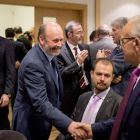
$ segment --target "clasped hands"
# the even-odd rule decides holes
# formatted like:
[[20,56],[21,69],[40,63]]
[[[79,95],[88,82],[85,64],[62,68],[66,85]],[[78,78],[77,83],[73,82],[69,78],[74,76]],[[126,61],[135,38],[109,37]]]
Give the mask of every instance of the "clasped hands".
[[74,137],[74,139],[79,140],[84,140],[93,138],[92,129],[91,128],[91,124],[82,123],[76,122],[73,121],[70,125],[68,129],[68,130],[72,137]]

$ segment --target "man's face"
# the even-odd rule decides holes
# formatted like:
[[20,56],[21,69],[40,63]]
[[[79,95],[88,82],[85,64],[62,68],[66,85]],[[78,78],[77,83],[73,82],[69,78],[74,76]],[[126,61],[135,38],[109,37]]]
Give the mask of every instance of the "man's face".
[[59,27],[55,27],[47,30],[47,36],[46,34],[45,39],[43,39],[42,47],[44,51],[48,54],[52,56],[56,56],[59,55],[61,49],[63,45],[63,32],[61,28]]
[[113,68],[111,64],[106,65],[101,62],[103,61],[101,61],[97,63],[94,71],[95,72],[91,71],[91,76],[93,84],[95,89],[95,93],[98,94],[101,92],[102,92],[108,88],[110,86],[111,82],[112,81],[114,76],[112,72],[113,72]]
[[76,45],[82,43],[82,41],[84,34],[83,30],[81,25],[74,25],[73,28],[73,33],[71,33],[72,35],[71,36],[71,40],[75,46]]
[[[132,38],[131,33],[132,26],[131,24],[127,24],[126,27],[125,25],[121,33],[121,37],[123,41],[122,41],[123,43],[120,47],[121,51],[122,50],[124,54],[124,61],[130,63],[135,66],[136,65],[137,67],[137,63],[140,63],[136,61],[138,60],[135,49],[136,42],[135,44],[135,38]],[[127,38],[129,39],[124,39]]]
[[113,24],[112,29],[111,33],[110,31],[110,36],[112,36],[113,40],[113,42],[117,44],[118,46],[119,44],[119,40],[121,36],[121,32],[118,25],[117,24]]
[[31,28],[29,32],[31,37],[34,38],[34,28]]

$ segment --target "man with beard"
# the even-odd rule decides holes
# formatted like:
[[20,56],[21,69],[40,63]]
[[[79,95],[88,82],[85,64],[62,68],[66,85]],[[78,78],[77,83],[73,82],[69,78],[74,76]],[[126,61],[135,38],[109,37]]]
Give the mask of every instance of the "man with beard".
[[64,94],[62,103],[60,109],[63,113],[70,117],[71,117],[71,115],[80,95],[88,91],[90,91],[91,87],[90,73],[91,67],[91,62],[89,52],[89,46],[85,44],[81,43],[84,35],[84,32],[80,23],[75,21],[71,21],[67,23],[65,27],[65,34],[67,38],[67,40],[64,44],[60,53],[61,54],[57,56],[57,60],[60,71],[60,73],[62,77],[64,89]]
[[[94,86],[94,90],[85,93],[80,96],[77,104],[72,115],[72,119],[75,121],[80,122],[87,123],[89,124],[98,122],[105,121],[111,118],[116,116],[117,112],[118,109],[122,99],[122,97],[113,91],[110,87],[111,82],[114,76],[113,74],[114,72],[115,67],[113,61],[109,59],[105,58],[100,58],[96,60],[95,60],[93,64],[93,67],[90,73],[91,75],[92,81]],[[74,140],[74,138],[72,138],[70,134],[69,134],[64,137],[64,135],[60,134],[57,138],[56,140]]]
[[79,131],[79,134],[82,133],[82,138],[84,138],[84,134],[81,130],[75,130],[75,128],[78,123],[74,122],[69,118],[58,110],[60,102],[61,102],[63,94],[63,87],[61,77],[54,57],[59,54],[63,44],[63,32],[61,27],[57,23],[51,22],[47,22],[41,26],[39,30],[38,37],[39,44],[35,45],[27,54],[22,61],[19,68],[18,79],[19,83],[18,84],[18,90],[14,105],[12,121],[12,129],[17,131],[25,135],[28,140],[48,140],[51,130],[53,124],[59,131],[60,131],[64,134],[68,132],[73,133]]

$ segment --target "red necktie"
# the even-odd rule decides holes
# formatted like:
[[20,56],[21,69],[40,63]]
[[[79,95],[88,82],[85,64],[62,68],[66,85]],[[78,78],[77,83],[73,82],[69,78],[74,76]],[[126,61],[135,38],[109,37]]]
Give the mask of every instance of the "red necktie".
[[[79,79],[80,77],[79,84],[80,88],[83,89],[85,88],[86,84],[85,85],[85,80],[83,74],[83,72],[81,70],[79,73]],[[77,61],[78,51],[77,53],[77,48],[76,47],[72,48],[75,50],[75,58]]]
[[134,86],[138,76],[139,76],[140,72],[140,69],[136,68],[132,73],[130,79],[129,78],[129,83],[128,85],[122,101],[117,113],[113,127],[110,138],[110,140],[117,140],[118,135],[122,120],[124,115],[125,109],[127,105],[129,98]]

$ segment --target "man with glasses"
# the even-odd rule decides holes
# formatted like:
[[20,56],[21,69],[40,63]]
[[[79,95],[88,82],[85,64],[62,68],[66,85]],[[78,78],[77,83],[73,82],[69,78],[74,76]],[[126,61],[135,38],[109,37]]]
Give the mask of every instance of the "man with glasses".
[[60,109],[63,113],[70,117],[77,102],[80,95],[90,90],[91,84],[90,76],[91,64],[88,45],[82,43],[83,35],[84,37],[84,32],[80,23],[75,21],[71,21],[67,23],[65,27],[65,32],[67,39],[67,40],[64,44],[59,55],[57,56],[57,60],[60,71],[62,77],[64,89],[64,91],[63,100]]
[[139,131],[140,123],[140,87],[140,37],[140,19],[138,20],[129,22],[123,29],[121,33],[121,39],[122,43],[120,47],[121,51],[122,49],[124,53],[124,61],[130,63],[136,67],[131,76],[129,82],[126,92],[124,96],[116,117],[115,119],[113,118],[105,122],[96,123],[91,125],[85,124],[79,125],[79,127],[83,127],[87,132],[88,134],[88,138],[92,138],[92,137],[96,138],[100,140],[107,139],[110,137],[110,140],[140,140],[140,135]]
[[[118,18],[111,23],[112,28],[112,32],[110,32],[111,37],[112,36],[114,43],[116,43],[118,45],[111,54],[109,58],[114,62],[115,66],[115,77],[112,82],[111,87],[115,92],[122,96],[124,96],[124,94],[126,90],[130,76],[135,67],[131,65],[131,64],[124,61],[124,54],[122,50],[120,50],[120,45],[121,45],[119,40],[121,37],[121,31],[126,24],[127,24],[128,20],[126,17],[122,17]],[[121,82],[120,80],[121,78]],[[102,52],[103,54],[103,51]]]

